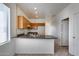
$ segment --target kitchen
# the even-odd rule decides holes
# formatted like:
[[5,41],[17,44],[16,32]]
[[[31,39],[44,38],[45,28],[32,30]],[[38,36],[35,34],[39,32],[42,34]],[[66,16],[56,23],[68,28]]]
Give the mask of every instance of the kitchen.
[[[65,50],[62,51],[62,54],[60,50],[63,48],[60,48],[59,43],[60,45],[60,42],[58,38],[58,21],[56,15],[59,12],[68,5],[70,4],[59,4],[61,3],[55,4],[51,4],[49,3],[45,4],[41,3],[37,4],[33,4],[29,3],[30,4],[25,3],[15,4],[16,3],[10,4],[6,3],[4,4],[9,7],[7,7],[10,11],[10,13],[8,19],[9,17],[13,20],[10,20],[10,28],[9,33],[10,31],[10,37],[11,41],[8,41],[11,43],[8,43],[3,46],[2,47],[0,51],[3,52],[3,55],[17,55],[15,56],[24,55],[44,55],[48,56],[57,55],[65,55],[63,54]],[[7,48],[10,48],[4,51],[3,48],[7,47],[5,46],[8,45]],[[66,49],[67,49],[66,55],[68,55],[68,49],[64,47]],[[49,7],[51,6],[54,8]],[[10,54],[8,52],[9,50]],[[50,9],[47,9],[48,8]]]
[[[54,40],[58,38],[57,37],[49,35],[44,35],[46,34],[45,31],[46,27],[46,23],[44,18],[35,17],[31,19],[30,19],[26,16],[25,15],[23,11],[21,10],[22,9],[17,6],[17,23],[16,21],[17,25],[17,37],[15,38],[16,42],[16,55],[25,54],[30,55],[31,54],[36,55],[40,55],[38,54],[42,55],[40,54],[45,55],[50,55],[54,54]],[[34,8],[35,11],[38,12],[37,9],[38,8]],[[22,14],[23,12],[23,16]]]
[[79,31],[78,32],[79,28],[78,29],[79,21],[78,23],[79,16],[79,4],[69,3],[38,3],[39,4],[31,3],[3,3],[5,4],[0,4],[0,17],[1,22],[0,29],[1,27],[0,34],[1,35],[3,35],[0,38],[3,38],[0,41],[0,57],[1,55],[4,56],[2,55],[11,56],[41,56],[39,55],[44,56],[68,56],[79,55],[78,51],[79,46],[77,45],[79,45],[78,41],[79,35],[78,37]]

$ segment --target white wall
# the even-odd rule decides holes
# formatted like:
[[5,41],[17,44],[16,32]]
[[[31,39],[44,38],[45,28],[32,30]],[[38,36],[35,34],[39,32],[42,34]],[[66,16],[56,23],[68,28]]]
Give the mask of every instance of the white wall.
[[11,31],[10,29],[11,33],[11,37],[15,37],[16,35],[16,4],[13,4],[9,3],[11,4],[6,4],[10,9],[10,20],[11,18],[10,23],[11,24],[10,27]]
[[16,5],[16,15],[19,16],[23,16],[27,18],[28,19],[29,19],[21,8]]
[[[16,36],[16,30],[15,26],[16,14],[16,4],[6,4],[10,9],[10,14],[11,26],[10,24],[11,28],[11,37],[12,37]],[[15,51],[15,44],[14,46],[15,42],[12,38],[10,39],[12,40],[8,43],[1,46],[0,47],[0,55],[14,55]]]
[[45,35],[50,35],[58,37],[57,36],[57,21],[55,15],[54,17],[50,15],[51,16],[46,16],[46,19],[45,24],[46,22],[45,31]]

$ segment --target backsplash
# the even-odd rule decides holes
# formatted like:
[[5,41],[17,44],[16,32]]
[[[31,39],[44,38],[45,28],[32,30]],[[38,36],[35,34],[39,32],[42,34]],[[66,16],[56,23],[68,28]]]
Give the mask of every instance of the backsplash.
[[36,29],[17,29],[17,34],[21,34],[24,33],[25,35],[29,32],[36,32],[40,35],[45,35],[45,26],[40,26]]

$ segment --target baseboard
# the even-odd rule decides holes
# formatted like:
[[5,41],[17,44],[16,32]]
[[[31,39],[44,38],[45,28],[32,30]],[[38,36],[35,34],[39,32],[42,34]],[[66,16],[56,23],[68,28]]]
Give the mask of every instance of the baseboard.
[[72,55],[71,53],[68,54],[71,56],[75,56],[76,55]]
[[15,56],[55,56],[52,54],[15,54]]

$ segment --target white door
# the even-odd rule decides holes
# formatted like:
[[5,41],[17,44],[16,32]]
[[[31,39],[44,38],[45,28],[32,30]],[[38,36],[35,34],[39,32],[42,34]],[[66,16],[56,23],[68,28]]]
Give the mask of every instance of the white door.
[[75,13],[73,16],[73,45],[74,49],[73,47],[74,55],[78,55],[79,57],[79,13]]
[[62,23],[62,30],[61,28],[62,32],[62,34],[61,37],[62,35],[61,46],[68,46],[69,38],[69,21],[67,20],[63,20]]

